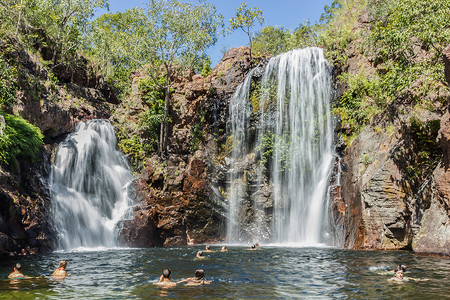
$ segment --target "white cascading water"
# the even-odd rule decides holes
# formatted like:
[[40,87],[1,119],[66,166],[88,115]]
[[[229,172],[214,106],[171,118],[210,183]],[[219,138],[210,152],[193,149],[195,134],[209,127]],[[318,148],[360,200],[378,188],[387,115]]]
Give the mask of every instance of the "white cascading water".
[[106,120],[92,120],[78,123],[75,132],[69,135],[64,142],[59,145],[54,165],[52,165],[50,181],[54,223],[59,235],[59,247],[63,249],[71,249],[81,247],[112,247],[117,246],[117,226],[119,221],[129,216],[131,200],[128,195],[128,188],[133,179],[126,157],[117,148],[117,143],[113,126]]
[[[326,242],[328,222],[328,184],[333,158],[332,146],[333,138],[333,129],[330,109],[332,92],[331,81],[331,69],[320,48],[305,48],[291,51],[270,59],[262,75],[259,102],[259,111],[255,112],[255,107],[249,102],[253,71],[247,77],[241,86],[237,89],[230,102],[231,128],[233,140],[229,176],[231,182],[229,193],[228,238],[230,242],[268,241],[275,243],[312,245]],[[248,192],[255,187],[244,186],[249,172],[247,162],[251,159],[251,154],[260,159],[267,157],[269,151],[270,157],[266,171],[259,165],[254,172],[256,186],[261,188],[266,180],[272,188],[271,198],[273,209],[269,211],[261,199],[263,192]],[[248,132],[252,122],[256,123],[256,137]],[[251,224],[242,224],[242,219],[249,215],[253,216]],[[245,197],[250,197],[252,205],[245,204]]]

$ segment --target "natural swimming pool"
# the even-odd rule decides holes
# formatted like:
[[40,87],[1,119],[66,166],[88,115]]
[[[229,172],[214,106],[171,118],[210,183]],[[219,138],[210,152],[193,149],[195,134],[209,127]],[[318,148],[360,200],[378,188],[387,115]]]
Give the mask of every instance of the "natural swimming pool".
[[[148,299],[162,297],[185,299],[205,298],[212,299],[290,299],[294,298],[341,299],[384,299],[388,298],[419,299],[448,299],[450,288],[450,260],[445,258],[416,256],[407,251],[357,251],[329,248],[312,248],[264,247],[255,251],[248,251],[244,246],[229,246],[229,251],[224,253],[219,252],[205,253],[206,258],[201,260],[194,258],[197,250],[204,250],[203,246],[192,247],[137,249],[108,249],[65,251],[39,255],[2,258],[0,262],[0,275],[4,280],[0,280],[0,299]],[[171,269],[173,280],[177,281],[194,275],[195,269],[204,268],[207,279],[212,281],[211,285],[189,287],[181,285],[171,289],[162,289],[153,285],[165,268]],[[22,264],[24,274],[30,276],[38,276],[51,274],[62,259],[68,260],[67,272],[72,274],[68,279],[58,281],[46,276],[42,278],[20,280],[15,283],[6,279],[16,261]],[[409,272],[405,276],[416,278],[425,278],[430,280],[400,284],[386,282],[391,276],[378,274],[382,271],[394,268],[399,263],[406,264]],[[220,250],[220,246],[212,246],[212,250]]]

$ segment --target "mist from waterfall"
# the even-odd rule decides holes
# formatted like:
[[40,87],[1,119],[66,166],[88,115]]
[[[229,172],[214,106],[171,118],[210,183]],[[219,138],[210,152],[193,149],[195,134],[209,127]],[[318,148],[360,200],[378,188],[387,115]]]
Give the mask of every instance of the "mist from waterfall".
[[131,201],[128,195],[128,188],[133,179],[126,157],[117,148],[117,143],[113,126],[106,120],[92,120],[78,123],[75,131],[71,134],[59,145],[55,161],[52,166],[50,179],[53,216],[54,223],[59,235],[59,247],[63,249],[71,249],[81,247],[113,247],[117,245],[118,222],[130,216],[130,207]]
[[295,50],[282,54],[271,59],[258,79],[260,86],[253,86],[257,68],[250,72],[243,83],[237,89],[230,102],[230,126],[233,143],[230,158],[228,201],[229,205],[227,234],[230,242],[250,242],[261,241],[286,244],[290,243],[297,244],[312,245],[326,242],[328,226],[328,185],[333,158],[332,146],[333,138],[333,130],[330,103],[332,94],[331,81],[331,69],[320,48],[307,48]]

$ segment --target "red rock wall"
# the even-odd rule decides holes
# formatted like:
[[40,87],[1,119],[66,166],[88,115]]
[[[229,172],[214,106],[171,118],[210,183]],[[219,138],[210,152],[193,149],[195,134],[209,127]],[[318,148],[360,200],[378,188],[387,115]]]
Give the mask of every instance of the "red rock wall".
[[[225,141],[225,134],[228,111],[228,102],[235,89],[239,85],[250,68],[249,48],[245,47],[230,49],[224,56],[221,61],[205,79],[200,75],[189,76],[175,78],[174,91],[171,98],[171,124],[168,147],[168,158],[163,160],[157,154],[144,162],[143,170],[135,183],[137,205],[134,213],[135,220],[124,222],[120,238],[125,245],[145,247],[183,245],[190,243],[214,242],[223,238],[225,222],[221,196],[214,192],[214,182],[218,181],[216,159],[219,149],[219,144]],[[194,141],[191,135],[193,126],[199,126],[202,132],[202,137],[198,143],[198,149],[193,154],[191,146]],[[134,98],[130,100],[137,109],[141,109],[139,95],[137,91]],[[125,116],[132,113],[128,108],[122,112]],[[113,118],[113,122],[121,121]],[[133,118],[125,117],[128,121]]]

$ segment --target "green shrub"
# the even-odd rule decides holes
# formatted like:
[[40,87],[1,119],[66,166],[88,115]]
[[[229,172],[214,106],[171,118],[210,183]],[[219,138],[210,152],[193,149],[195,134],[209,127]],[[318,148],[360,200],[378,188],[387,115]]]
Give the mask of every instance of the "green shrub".
[[125,138],[119,139],[118,145],[122,152],[128,155],[130,161],[133,167],[136,169],[138,168],[141,161],[145,159],[146,150],[141,141],[140,137],[136,135],[134,135],[130,137],[132,138]]
[[414,149],[415,157],[414,161],[407,166],[406,170],[406,174],[409,180],[414,184],[421,182],[434,170],[442,155],[442,151],[437,142],[437,136],[440,129],[440,120],[434,120],[427,122],[422,122],[418,119],[414,117],[410,117],[409,123],[412,140],[414,143]]
[[[444,82],[443,63],[441,57],[442,51],[450,42],[450,0],[430,1],[408,0],[385,1],[377,0],[374,4],[372,15],[374,21],[366,37],[365,52],[373,56],[376,65],[382,64],[386,65],[385,72],[381,76],[382,85],[390,99],[410,97],[413,101],[417,102],[432,92],[437,82]],[[422,54],[426,51],[426,55]]]
[[12,104],[17,100],[15,99],[17,87],[17,81],[18,73],[16,68],[11,66],[4,58],[0,56],[0,107],[5,104],[10,105]]
[[189,149],[190,153],[194,153],[196,151],[200,148],[200,144],[203,140],[204,136],[203,137],[203,132],[200,124],[198,123],[196,123],[192,126],[191,131],[191,138],[190,145]]
[[[160,126],[163,121],[164,117],[164,90],[157,85],[151,78],[141,80],[139,86],[139,90],[141,91],[142,97],[146,104],[148,109],[139,115],[139,124],[141,127],[146,129],[148,137],[147,142],[149,151],[155,151],[158,146],[160,131]],[[165,82],[165,79],[161,78],[159,82],[162,86]]]
[[0,164],[7,166],[12,166],[17,165],[19,159],[28,159],[33,160],[43,144],[43,136],[39,128],[31,124],[22,118],[20,117],[4,113],[0,113],[0,114],[5,120],[5,126],[0,137]]

